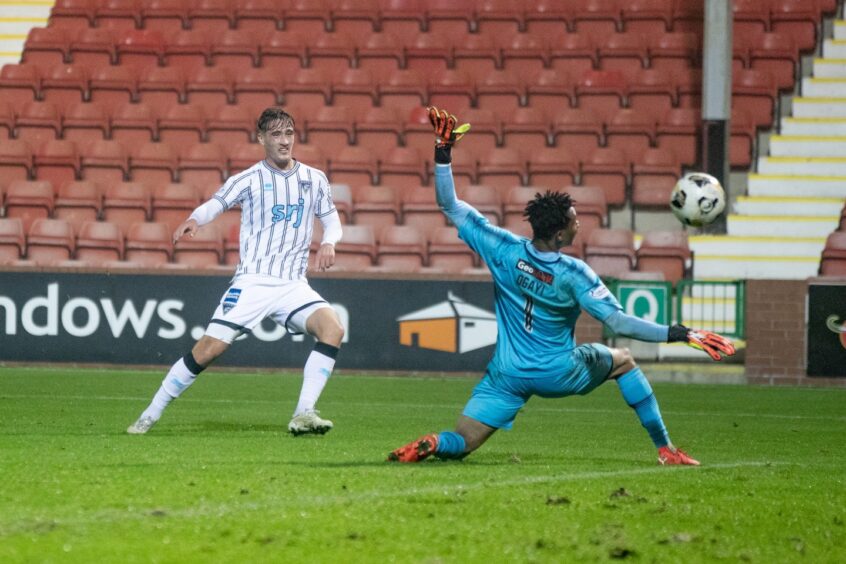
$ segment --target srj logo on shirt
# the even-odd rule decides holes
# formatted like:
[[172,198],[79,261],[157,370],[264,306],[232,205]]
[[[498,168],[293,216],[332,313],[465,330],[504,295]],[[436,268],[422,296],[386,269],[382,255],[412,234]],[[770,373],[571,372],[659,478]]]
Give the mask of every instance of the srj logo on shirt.
[[275,205],[271,208],[272,218],[272,222],[275,223],[282,221],[286,221],[290,222],[293,218],[293,227],[298,228],[302,221],[304,206],[304,199],[300,198],[297,204],[285,205]]

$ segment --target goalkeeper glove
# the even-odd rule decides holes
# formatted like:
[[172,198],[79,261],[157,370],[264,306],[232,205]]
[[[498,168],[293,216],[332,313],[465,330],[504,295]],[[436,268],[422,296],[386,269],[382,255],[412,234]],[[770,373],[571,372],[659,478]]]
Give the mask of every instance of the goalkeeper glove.
[[706,352],[713,360],[717,361],[722,360],[721,354],[727,356],[731,356],[735,354],[736,350],[732,342],[728,339],[718,334],[704,330],[692,330],[680,324],[670,326],[668,333],[668,342],[685,342],[692,347]]
[[439,110],[432,105],[428,110],[429,119],[433,127],[436,134],[435,153],[435,162],[441,164],[449,164],[451,161],[451,149],[452,145],[462,138],[470,129],[470,123],[465,123],[459,126],[456,116],[449,113],[445,110]]

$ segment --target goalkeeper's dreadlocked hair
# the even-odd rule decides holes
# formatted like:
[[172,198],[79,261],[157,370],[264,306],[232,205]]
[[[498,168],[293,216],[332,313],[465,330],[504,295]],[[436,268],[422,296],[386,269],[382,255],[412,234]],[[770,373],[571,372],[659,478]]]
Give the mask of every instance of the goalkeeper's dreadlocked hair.
[[571,220],[567,213],[573,205],[573,201],[570,195],[566,193],[548,191],[544,194],[536,193],[535,198],[528,203],[523,213],[532,227],[534,239],[547,240],[553,237],[557,231],[569,228]]

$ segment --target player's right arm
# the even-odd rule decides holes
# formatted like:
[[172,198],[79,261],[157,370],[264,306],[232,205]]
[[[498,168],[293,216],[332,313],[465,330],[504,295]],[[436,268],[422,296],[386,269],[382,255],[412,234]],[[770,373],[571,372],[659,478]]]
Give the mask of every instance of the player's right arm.
[[224,184],[210,199],[199,206],[190,214],[188,218],[177,227],[173,234],[173,244],[185,236],[194,237],[199,227],[209,223],[240,200],[244,190],[249,190],[250,180],[247,174],[239,177],[231,177]]

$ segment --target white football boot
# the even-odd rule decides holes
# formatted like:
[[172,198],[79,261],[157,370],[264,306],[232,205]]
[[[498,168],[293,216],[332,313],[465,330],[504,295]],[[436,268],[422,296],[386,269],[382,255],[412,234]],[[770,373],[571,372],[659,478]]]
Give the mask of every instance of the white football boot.
[[288,431],[295,436],[306,434],[325,434],[333,428],[333,422],[319,417],[317,410],[309,410],[293,417],[288,426]]
[[148,432],[156,422],[152,417],[146,416],[147,417],[141,416],[138,420],[128,427],[126,432],[129,434],[144,434]]

